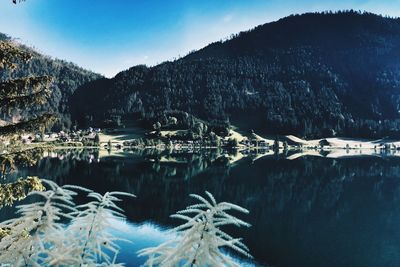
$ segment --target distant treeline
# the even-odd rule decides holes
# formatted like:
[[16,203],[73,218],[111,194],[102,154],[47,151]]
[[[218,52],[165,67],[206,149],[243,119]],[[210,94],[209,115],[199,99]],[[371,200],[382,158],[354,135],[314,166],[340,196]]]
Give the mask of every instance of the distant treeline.
[[99,123],[114,117],[142,117],[150,126],[171,111],[185,112],[203,120],[235,125],[239,127],[269,134],[296,134],[307,137],[339,135],[367,137],[400,136],[400,20],[382,17],[373,14],[350,11],[335,13],[314,13],[292,16],[257,27],[250,31],[241,33],[227,41],[214,43],[177,61],[164,63],[154,67],[137,66],[120,73],[114,79],[102,79],[89,83],[78,89],[72,98],[73,118],[82,124]]
[[305,137],[326,137],[336,135],[374,138],[387,136],[400,137],[400,20],[356,11],[344,11],[336,13],[328,12],[288,16],[278,21],[259,26],[249,31],[234,35],[231,39],[214,43],[175,61],[163,63],[154,67],[136,66],[120,73],[112,79],[106,79],[69,63],[40,56],[25,67],[24,73],[49,74],[56,77],[52,98],[46,108],[56,111],[62,119],[55,128],[71,128],[77,123],[79,127],[94,126],[111,126],[121,125],[125,119],[139,120],[150,129],[159,122],[164,127],[170,116],[177,117],[177,126],[193,129],[199,122],[222,130],[228,125],[234,125],[244,129],[266,134],[294,134]]

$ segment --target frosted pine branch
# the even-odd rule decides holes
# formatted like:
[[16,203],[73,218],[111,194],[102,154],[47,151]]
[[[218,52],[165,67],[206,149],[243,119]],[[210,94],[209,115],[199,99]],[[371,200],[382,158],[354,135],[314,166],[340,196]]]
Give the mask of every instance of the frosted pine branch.
[[[61,220],[70,218],[68,213],[74,209],[72,200],[76,192],[60,187],[52,181],[43,180],[49,188],[46,192],[36,191],[29,193],[29,196],[38,196],[44,200],[29,204],[17,206],[17,213],[19,217],[0,223],[0,229],[8,229],[7,233],[0,241],[0,262],[12,264],[15,266],[26,265],[36,265],[41,261],[44,256],[43,251],[47,250],[53,246],[52,242],[53,236],[58,234],[63,228]],[[68,206],[67,211],[58,205]]]
[[184,220],[185,222],[172,230],[176,235],[176,239],[168,241],[156,247],[147,248],[139,251],[139,256],[148,256],[145,266],[216,266],[240,266],[233,259],[222,252],[222,248],[228,248],[247,257],[251,257],[249,250],[242,242],[240,238],[234,238],[222,231],[220,227],[226,225],[234,225],[238,227],[250,227],[249,224],[226,212],[233,210],[243,213],[249,213],[249,211],[237,205],[225,202],[218,203],[210,192],[205,192],[209,200],[199,195],[193,194],[189,195],[199,201],[200,203],[189,206],[184,210],[178,212],[170,217]]
[[[18,206],[17,213],[19,217],[0,223],[0,262],[12,266],[42,266],[46,267],[55,266],[110,266],[119,267],[125,265],[116,263],[119,248],[116,243],[123,240],[115,237],[108,232],[111,227],[110,219],[124,219],[123,210],[115,204],[122,200],[118,197],[134,196],[130,194],[121,192],[112,192],[101,195],[84,188],[76,186],[66,186],[60,187],[52,181],[43,180],[48,190],[43,192],[37,191],[31,192],[28,196],[37,198],[37,202]],[[82,205],[76,206],[73,200],[78,190],[87,194],[92,201]]]
[[108,265],[115,264],[115,257],[111,257],[110,254],[115,256],[119,253],[119,248],[116,242],[121,240],[116,238],[106,230],[111,228],[110,219],[124,219],[123,210],[116,205],[116,202],[122,201],[118,196],[125,196],[134,197],[134,195],[121,192],[106,193],[104,196],[97,193],[91,192],[87,195],[94,200],[93,201],[79,206],[76,208],[79,210],[68,228],[68,232],[72,234],[71,239],[77,241],[73,246],[79,251],[76,254],[80,261],[79,266],[90,264],[94,265],[98,262],[102,262]]

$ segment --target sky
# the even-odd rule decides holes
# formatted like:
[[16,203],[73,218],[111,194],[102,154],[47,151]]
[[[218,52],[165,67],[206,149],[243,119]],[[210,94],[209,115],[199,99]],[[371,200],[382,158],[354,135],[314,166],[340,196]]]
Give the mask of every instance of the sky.
[[371,0],[367,1],[355,0],[229,0],[83,0],[28,0],[15,6],[11,0],[0,0],[0,32],[5,33],[25,44],[33,47],[40,52],[53,57],[73,62],[84,68],[112,77],[119,72],[135,65],[142,64],[150,66],[185,55],[189,52],[203,47],[212,42],[227,38],[232,34],[293,14],[317,11],[353,9],[396,17],[400,17],[400,0]]

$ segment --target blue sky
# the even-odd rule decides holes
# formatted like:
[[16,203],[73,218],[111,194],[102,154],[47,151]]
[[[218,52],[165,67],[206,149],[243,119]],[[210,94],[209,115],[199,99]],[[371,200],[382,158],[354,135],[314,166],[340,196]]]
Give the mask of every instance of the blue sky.
[[393,16],[400,17],[400,0],[389,1],[379,0],[362,1],[358,0],[315,1],[295,0],[153,0],[30,0],[14,6],[11,0],[0,0],[0,31],[14,37],[48,55],[74,62],[81,66],[111,77],[120,71],[138,64],[152,65],[184,55],[192,50],[201,48],[211,42],[226,38],[231,34],[252,28],[257,25],[276,20],[289,14],[316,11],[348,9],[363,10]]

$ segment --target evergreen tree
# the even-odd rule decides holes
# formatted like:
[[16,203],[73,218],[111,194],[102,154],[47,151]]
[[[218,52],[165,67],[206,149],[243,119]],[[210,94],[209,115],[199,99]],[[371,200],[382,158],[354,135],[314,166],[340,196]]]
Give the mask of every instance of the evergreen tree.
[[[5,116],[10,115],[13,111],[22,110],[33,105],[40,105],[45,103],[50,93],[50,86],[52,82],[52,78],[48,76],[42,76],[40,77],[21,77],[19,78],[0,81],[0,112]],[[50,114],[41,114],[39,115],[35,115],[29,118],[25,118],[17,123],[8,123],[7,125],[0,127],[0,136],[13,136],[22,133],[31,133],[37,131],[43,132],[46,127],[52,122],[54,121],[54,116]],[[21,49],[18,45],[11,42],[0,41],[0,71],[9,70],[16,70],[18,62],[27,62],[32,58],[31,54]]]
[[[22,111],[30,106],[44,104],[49,96],[52,78],[48,76],[34,77],[31,76],[12,79],[0,80],[0,112],[5,118],[9,118],[12,113],[16,111]],[[2,141],[13,140],[18,140],[17,135],[24,133],[34,133],[38,131],[43,133],[46,127],[54,121],[54,116],[50,114],[40,114],[25,118],[17,122],[9,122],[5,125],[0,127],[0,145]],[[14,168],[15,164],[25,164],[32,165],[36,149],[28,149],[15,144],[15,142],[10,142],[11,145],[2,148],[0,155],[0,175],[3,179]],[[26,63],[32,58],[31,54],[22,49],[16,44],[9,41],[0,41],[0,74],[7,70],[11,71],[17,69],[18,63]],[[5,187],[10,189],[0,192],[0,198],[6,198],[20,200],[26,194],[18,195],[22,188],[20,180]],[[9,192],[9,197],[4,193]]]

